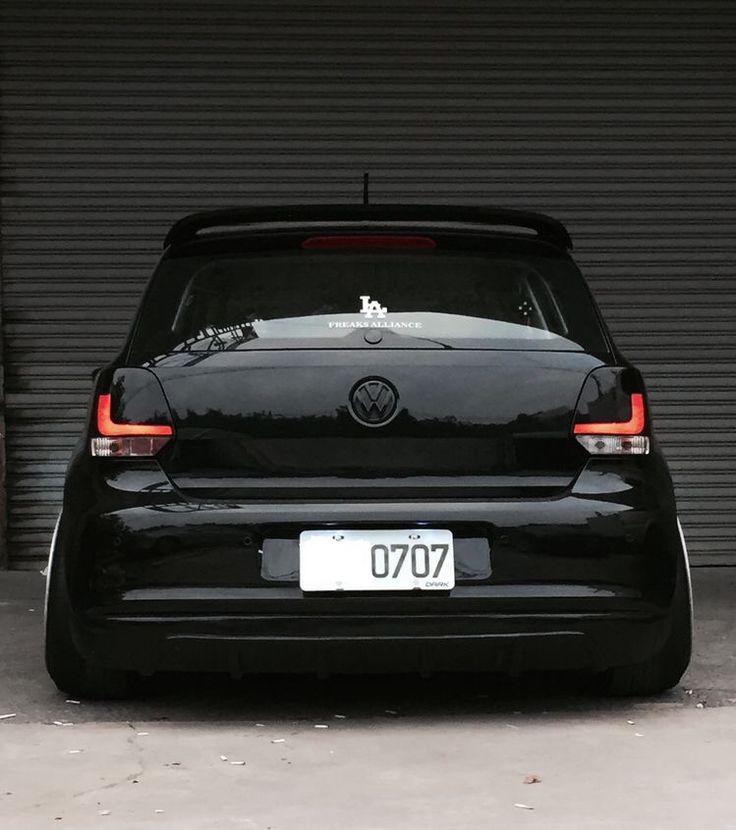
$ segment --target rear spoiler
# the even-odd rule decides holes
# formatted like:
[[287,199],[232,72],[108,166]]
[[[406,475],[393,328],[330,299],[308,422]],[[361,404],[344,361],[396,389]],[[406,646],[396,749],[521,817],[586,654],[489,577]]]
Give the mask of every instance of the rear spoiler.
[[512,232],[516,229],[535,232],[537,238],[564,250],[572,250],[572,240],[565,226],[559,221],[540,213],[489,207],[461,206],[393,205],[379,204],[352,205],[313,205],[230,208],[197,213],[185,217],[174,224],[165,237],[164,248],[181,245],[192,240],[202,231],[229,233],[247,230],[248,226],[270,224],[320,224],[378,222],[397,222],[427,225],[434,223],[450,223],[476,226],[494,231]]

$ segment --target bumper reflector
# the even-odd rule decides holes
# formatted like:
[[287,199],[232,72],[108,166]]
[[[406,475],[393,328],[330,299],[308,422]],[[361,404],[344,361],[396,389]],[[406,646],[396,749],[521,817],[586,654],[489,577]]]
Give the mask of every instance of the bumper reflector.
[[91,439],[91,455],[97,457],[147,457],[154,456],[171,439],[167,436],[128,436],[126,437],[99,437]]
[[649,453],[650,446],[648,437],[640,435],[579,435],[574,435],[578,441],[590,454],[597,455],[645,455]]

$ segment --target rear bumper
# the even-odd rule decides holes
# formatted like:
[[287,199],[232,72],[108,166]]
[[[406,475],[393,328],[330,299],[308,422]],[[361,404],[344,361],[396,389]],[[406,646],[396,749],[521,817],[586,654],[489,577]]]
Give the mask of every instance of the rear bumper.
[[[670,629],[670,612],[682,550],[670,480],[652,458],[629,464],[599,462],[588,467],[564,496],[544,499],[309,503],[210,503],[183,498],[153,465],[91,484],[84,505],[86,483],[69,484],[52,570],[63,583],[72,613],[72,632],[80,651],[96,662],[146,673],[168,669],[229,671],[234,674],[269,671],[358,671],[501,670],[513,672],[531,668],[604,668],[647,659],[663,645]],[[451,529],[457,538],[485,539],[491,569],[462,577],[448,594],[303,595],[295,573],[271,580],[263,567],[264,539],[296,540],[303,528],[410,527],[419,525]]]

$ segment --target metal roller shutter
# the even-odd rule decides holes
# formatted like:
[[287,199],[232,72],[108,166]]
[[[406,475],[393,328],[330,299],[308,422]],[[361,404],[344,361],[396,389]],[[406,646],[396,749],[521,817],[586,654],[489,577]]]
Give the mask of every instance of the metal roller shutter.
[[626,0],[611,5],[583,0],[492,2],[390,0],[302,2],[95,0],[4,0],[2,8],[3,89],[1,119],[3,294],[5,324],[10,563],[15,568],[36,567],[48,544],[67,458],[83,418],[91,368],[106,361],[119,346],[168,224],[189,211],[232,204],[358,199],[361,171],[371,169],[373,200],[483,202],[546,211],[569,224],[578,256],[621,344],[645,371],[674,474],[694,564],[734,561],[736,550],[736,285],[733,278],[736,219],[736,7],[728,0]]

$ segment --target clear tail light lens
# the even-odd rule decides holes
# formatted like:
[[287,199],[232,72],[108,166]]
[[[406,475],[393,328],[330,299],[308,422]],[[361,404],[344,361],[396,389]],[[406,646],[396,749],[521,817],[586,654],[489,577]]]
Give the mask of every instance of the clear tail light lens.
[[148,457],[156,455],[169,441],[169,437],[159,436],[140,436],[122,437],[100,437],[91,439],[91,452],[93,456],[100,457]]
[[609,435],[575,435],[578,441],[591,455],[645,455],[649,453],[649,438],[643,435],[633,436]]

